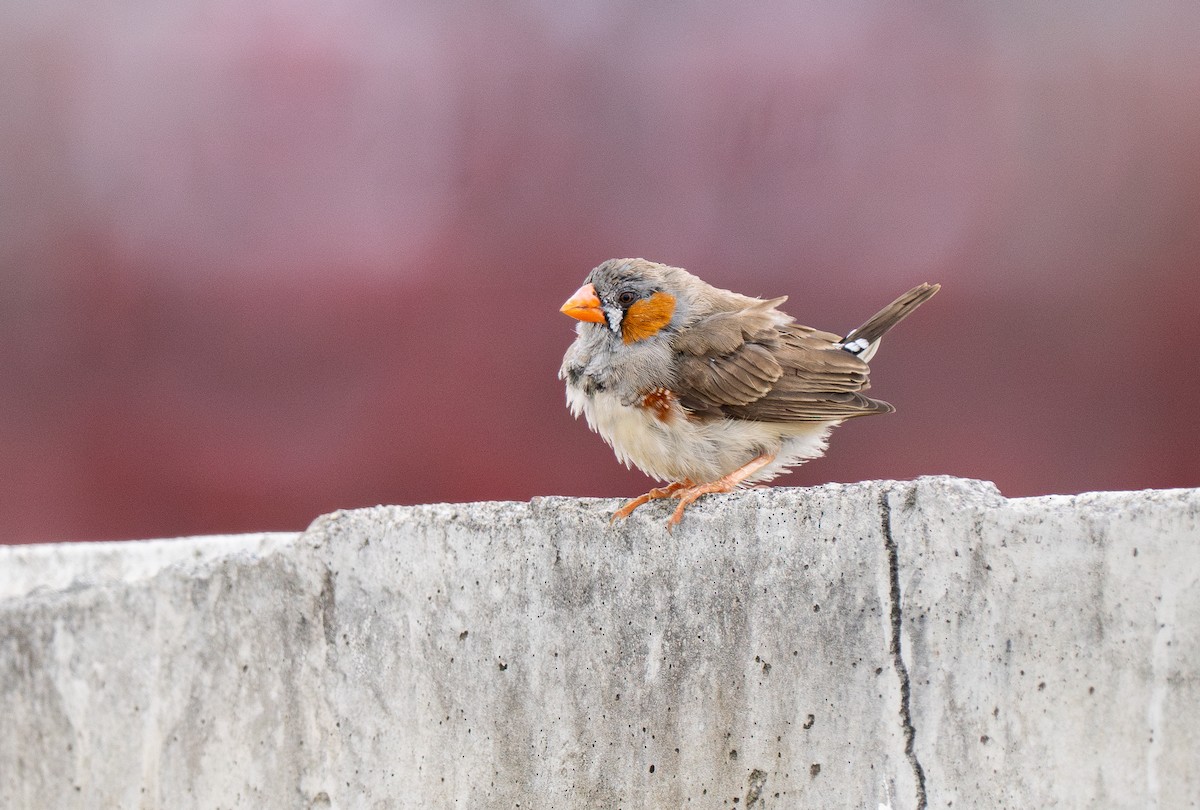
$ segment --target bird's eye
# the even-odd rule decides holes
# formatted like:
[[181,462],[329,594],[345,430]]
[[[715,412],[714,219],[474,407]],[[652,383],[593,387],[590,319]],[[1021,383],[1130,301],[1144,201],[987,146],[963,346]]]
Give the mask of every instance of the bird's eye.
[[638,299],[636,293],[630,290],[624,290],[617,295],[617,303],[623,306],[628,306]]

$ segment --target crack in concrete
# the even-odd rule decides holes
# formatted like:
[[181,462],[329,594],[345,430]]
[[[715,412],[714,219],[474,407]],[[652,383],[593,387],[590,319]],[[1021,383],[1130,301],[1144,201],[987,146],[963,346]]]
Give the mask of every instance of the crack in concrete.
[[902,615],[902,603],[900,583],[898,546],[892,533],[889,491],[884,491],[880,496],[881,526],[888,559],[890,582],[890,606],[891,632],[890,647],[894,668],[900,681],[900,712],[905,740],[904,750],[915,777],[917,796],[917,810],[927,810],[927,800],[924,770],[915,751],[915,739],[916,733],[910,710],[911,686],[907,667],[903,659],[901,645]]

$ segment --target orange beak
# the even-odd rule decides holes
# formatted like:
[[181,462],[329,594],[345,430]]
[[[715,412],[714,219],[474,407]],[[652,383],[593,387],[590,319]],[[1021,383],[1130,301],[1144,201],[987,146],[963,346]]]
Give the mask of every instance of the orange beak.
[[592,284],[585,284],[570,297],[560,308],[561,312],[571,317],[581,321],[599,323],[606,323],[606,319],[599,300]]

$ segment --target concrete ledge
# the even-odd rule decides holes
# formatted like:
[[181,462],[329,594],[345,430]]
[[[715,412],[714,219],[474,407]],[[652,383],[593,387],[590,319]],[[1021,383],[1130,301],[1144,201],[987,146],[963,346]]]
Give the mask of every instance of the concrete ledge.
[[554,807],[1111,807],[1188,807],[1200,787],[1200,489],[1005,500],[989,483],[932,478],[740,493],[699,503],[674,535],[664,532],[665,507],[647,507],[621,528],[607,527],[615,502],[572,499],[356,510],[324,516],[303,534],[162,543],[9,548],[0,561],[0,682],[0,807]]
[[40,590],[64,590],[114,582],[128,582],[149,578],[170,565],[191,562],[198,563],[238,553],[264,555],[295,541],[300,533],[275,532],[238,535],[218,535],[162,540],[141,541],[136,543],[119,542],[62,543],[22,546],[0,546],[0,600]]

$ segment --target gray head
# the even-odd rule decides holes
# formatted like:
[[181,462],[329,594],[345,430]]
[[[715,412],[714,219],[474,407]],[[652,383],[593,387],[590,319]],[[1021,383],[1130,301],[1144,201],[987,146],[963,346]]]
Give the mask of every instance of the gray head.
[[584,322],[599,324],[624,343],[632,343],[650,338],[665,330],[677,327],[685,311],[689,309],[686,291],[689,286],[704,283],[682,269],[640,259],[609,259],[593,269],[578,292],[562,308],[563,312]]

